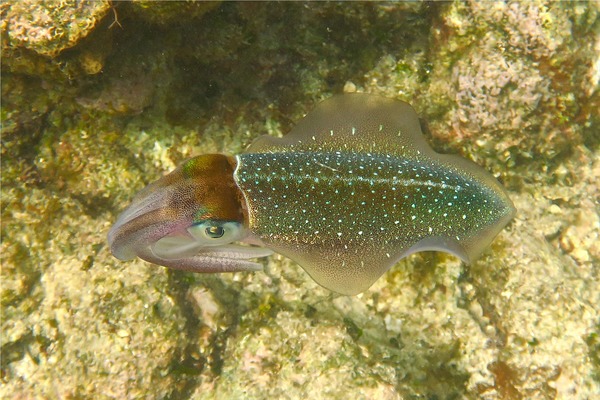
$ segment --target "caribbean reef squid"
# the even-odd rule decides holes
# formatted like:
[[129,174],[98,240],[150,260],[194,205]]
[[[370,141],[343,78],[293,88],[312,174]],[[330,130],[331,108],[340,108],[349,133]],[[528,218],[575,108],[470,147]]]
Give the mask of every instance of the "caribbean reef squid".
[[253,260],[277,252],[296,262],[319,284],[338,293],[352,295],[366,290],[383,274],[401,259],[415,252],[434,250],[451,253],[470,264],[514,216],[515,209],[506,192],[492,175],[473,163],[457,156],[437,154],[426,143],[417,114],[408,103],[367,94],[348,94],[333,97],[321,103],[282,138],[260,136],[244,153],[234,156],[219,154],[200,155],[185,162],[172,172],[143,189],[118,218],[108,235],[109,248],[118,259],[129,260],[138,257],[152,263],[180,270],[210,272],[259,271],[263,265]]

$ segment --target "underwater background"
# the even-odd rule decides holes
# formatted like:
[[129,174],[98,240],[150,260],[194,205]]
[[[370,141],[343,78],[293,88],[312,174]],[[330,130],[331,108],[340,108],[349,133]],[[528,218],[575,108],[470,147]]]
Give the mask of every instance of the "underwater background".
[[[0,2],[1,76],[1,398],[6,399],[214,399],[340,399],[591,399],[600,397],[600,2],[493,2],[471,3],[363,2],[276,3],[272,2],[20,1]],[[238,154],[260,135],[282,136],[322,99],[343,92],[366,92],[410,102],[427,124],[430,144],[439,152],[459,154],[476,162],[502,181],[519,212],[479,260],[469,266],[444,253],[419,253],[401,261],[364,293],[353,297],[334,295],[314,282],[300,267],[282,256],[270,256],[264,272],[209,275],[173,271],[141,261],[120,262],[109,253],[105,234],[136,192],[189,157],[205,153]]]

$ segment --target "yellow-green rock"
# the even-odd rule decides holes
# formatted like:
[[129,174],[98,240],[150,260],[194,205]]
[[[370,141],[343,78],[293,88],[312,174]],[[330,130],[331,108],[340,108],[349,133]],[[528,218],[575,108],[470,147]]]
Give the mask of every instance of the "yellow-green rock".
[[[148,398],[473,399],[592,399],[600,392],[600,275],[599,218],[600,146],[599,89],[600,7],[598,2],[369,3],[223,2],[201,16],[202,3],[34,2],[1,2],[1,212],[0,277],[2,398],[63,398],[126,399]],[[139,189],[189,157],[206,152],[238,153],[260,134],[283,135],[321,99],[344,90],[373,92],[411,102],[428,125],[432,144],[439,151],[462,153],[503,180],[519,213],[478,262],[466,267],[455,258],[436,253],[411,256],[389,271],[370,291],[355,297],[337,297],[316,285],[298,266],[278,255],[270,258],[264,272],[211,275],[197,275],[167,270],[139,261],[121,263],[108,252],[105,235],[119,212]]]

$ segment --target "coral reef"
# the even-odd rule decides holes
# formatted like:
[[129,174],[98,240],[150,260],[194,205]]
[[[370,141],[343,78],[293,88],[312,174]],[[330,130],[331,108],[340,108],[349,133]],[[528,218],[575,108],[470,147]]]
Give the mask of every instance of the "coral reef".
[[2,46],[10,48],[24,48],[43,56],[54,57],[63,51],[74,46],[92,32],[98,22],[103,18],[110,8],[110,1],[75,1],[43,2],[32,0],[3,2],[0,11],[2,15]]
[[[110,31],[106,29],[98,29],[111,9],[111,2],[107,0],[97,1],[76,1],[72,0],[47,2],[34,0],[24,0],[22,1],[7,1],[0,4],[0,41],[3,67],[11,71],[25,73],[37,76],[51,77],[55,79],[73,79],[80,75],[92,75],[100,72],[106,57],[110,51]],[[86,47],[81,50],[73,50],[70,55],[68,51],[81,44]]]
[[[66,1],[8,1],[0,3],[2,56],[1,149],[1,382],[1,398],[342,398],[589,399],[600,391],[599,269],[600,94],[600,4],[595,2],[393,3],[238,3]],[[135,192],[186,158],[204,152],[240,153],[259,134],[282,135],[321,98],[344,91],[366,91],[410,101],[427,123],[428,134],[438,151],[459,153],[478,162],[504,181],[519,211],[515,219],[480,260],[468,267],[445,253],[420,253],[402,261],[365,293],[354,297],[335,296],[314,283],[299,267],[283,257],[273,255],[260,273],[200,275],[166,270],[138,260],[124,264],[111,256],[106,245],[106,232]]]

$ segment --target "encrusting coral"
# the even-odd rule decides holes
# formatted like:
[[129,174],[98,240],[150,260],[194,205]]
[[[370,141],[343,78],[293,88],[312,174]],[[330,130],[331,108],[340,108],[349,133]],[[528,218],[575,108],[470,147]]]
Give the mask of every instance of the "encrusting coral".
[[[2,368],[0,398],[340,398],[540,398],[590,399],[600,391],[598,303],[599,297],[598,184],[600,180],[599,93],[600,4],[596,2],[310,3],[221,2],[216,4],[96,1],[5,1],[0,3],[2,56],[1,245]],[[278,255],[269,259],[264,272],[210,275],[170,272],[143,262],[120,263],[108,253],[105,234],[136,191],[190,157],[204,153],[239,153],[260,134],[283,135],[320,100],[344,90],[373,93],[410,102],[418,112],[436,151],[458,153],[477,162],[505,183],[519,213],[478,262],[468,267],[452,257],[437,253],[413,255],[395,266],[366,293],[353,297],[335,297],[314,283],[291,261]]]

